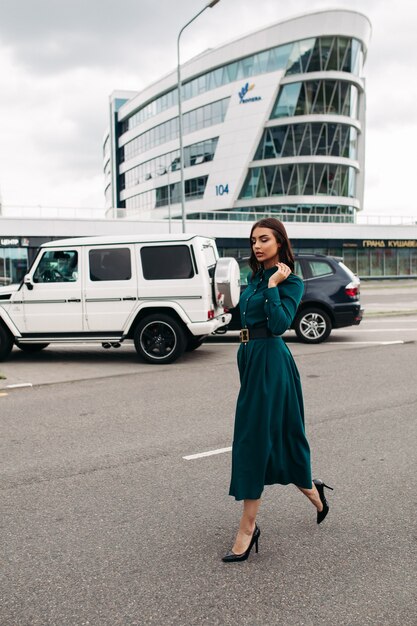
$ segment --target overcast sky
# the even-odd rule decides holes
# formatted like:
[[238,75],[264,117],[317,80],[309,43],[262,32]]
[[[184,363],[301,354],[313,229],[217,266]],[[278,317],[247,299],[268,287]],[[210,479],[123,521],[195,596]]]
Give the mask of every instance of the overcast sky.
[[[103,207],[102,141],[108,119],[108,96],[115,89],[139,90],[176,67],[176,37],[181,26],[206,4],[206,0],[19,0],[0,0],[0,193],[4,206],[39,206]],[[417,202],[414,187],[417,170],[417,5],[415,0],[348,0],[342,1],[296,0],[222,0],[215,8],[207,10],[184,34],[182,40],[182,61],[205,50],[264,26],[304,12],[337,7],[357,10],[367,15],[372,22],[373,32],[364,73],[367,89],[366,179],[365,212],[402,215],[417,215]]]

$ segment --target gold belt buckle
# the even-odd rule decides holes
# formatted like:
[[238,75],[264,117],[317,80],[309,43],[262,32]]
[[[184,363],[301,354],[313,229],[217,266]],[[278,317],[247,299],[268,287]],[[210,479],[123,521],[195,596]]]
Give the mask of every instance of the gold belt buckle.
[[249,330],[246,328],[240,330],[240,339],[241,343],[247,343],[249,340]]

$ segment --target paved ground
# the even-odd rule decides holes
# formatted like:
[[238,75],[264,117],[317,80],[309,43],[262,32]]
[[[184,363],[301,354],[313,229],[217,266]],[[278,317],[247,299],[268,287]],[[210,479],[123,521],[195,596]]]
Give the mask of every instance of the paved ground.
[[182,457],[230,446],[237,385],[234,342],[207,344],[172,366],[158,367],[139,364],[131,347],[106,352],[99,348],[53,348],[35,356],[15,351],[12,360],[0,366],[4,385],[24,379],[34,387],[0,390],[0,443],[1,533],[3,548],[0,614],[1,626],[231,625],[235,626],[416,625],[417,569],[415,471],[417,440],[415,366],[416,362],[417,316],[368,319],[362,326],[335,333],[331,341],[317,347],[296,343],[290,334],[287,341],[297,360],[303,383],[314,472],[336,488],[329,497],[331,510],[323,525],[316,526],[314,508],[292,487],[267,487],[259,519],[261,530],[260,551],[243,564],[225,565],[220,558],[232,543],[241,506],[227,495],[230,470],[229,452],[187,461]]

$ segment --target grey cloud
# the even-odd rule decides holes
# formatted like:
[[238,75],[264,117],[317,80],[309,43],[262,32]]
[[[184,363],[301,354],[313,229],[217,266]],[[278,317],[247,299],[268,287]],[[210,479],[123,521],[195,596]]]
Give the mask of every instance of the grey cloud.
[[152,50],[171,48],[175,51],[176,22],[180,26],[187,18],[206,3],[202,0],[183,0],[176,3],[174,12],[172,0],[162,0],[157,3],[152,0],[74,0],[70,3],[62,0],[14,0],[0,0],[0,42],[11,48],[17,61],[37,73],[53,73],[79,66],[83,67],[109,65],[117,66],[122,62],[134,63],[136,58],[142,54],[152,59]]

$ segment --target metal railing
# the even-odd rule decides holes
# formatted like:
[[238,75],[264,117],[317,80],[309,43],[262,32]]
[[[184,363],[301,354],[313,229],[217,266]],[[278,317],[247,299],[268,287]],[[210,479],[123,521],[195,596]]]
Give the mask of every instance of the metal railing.
[[[187,215],[187,220],[222,221],[231,222],[252,222],[272,216],[284,222],[303,223],[322,223],[372,225],[417,225],[417,215],[411,216],[357,213],[356,215],[350,215],[325,212],[321,213],[313,212],[297,212],[279,211],[275,212],[258,210],[260,211],[206,211],[192,212]],[[141,211],[126,210],[125,208],[112,208],[108,209],[93,207],[83,208],[75,207],[23,206],[17,205],[3,205],[0,217],[8,218],[47,219],[74,219],[78,220],[105,219],[119,219],[147,221],[155,221],[149,218],[149,212],[145,217]],[[177,221],[181,219],[181,214],[173,212],[172,219]]]

